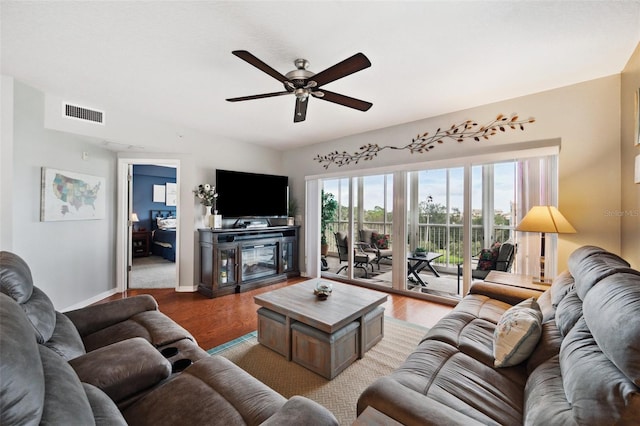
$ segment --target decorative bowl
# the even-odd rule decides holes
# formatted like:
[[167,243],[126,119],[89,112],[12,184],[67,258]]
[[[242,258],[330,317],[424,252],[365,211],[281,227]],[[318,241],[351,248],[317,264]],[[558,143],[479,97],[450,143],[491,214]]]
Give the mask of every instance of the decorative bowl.
[[324,300],[332,293],[332,284],[329,282],[325,281],[321,281],[319,282],[318,282],[315,289],[314,288],[314,293],[319,299]]

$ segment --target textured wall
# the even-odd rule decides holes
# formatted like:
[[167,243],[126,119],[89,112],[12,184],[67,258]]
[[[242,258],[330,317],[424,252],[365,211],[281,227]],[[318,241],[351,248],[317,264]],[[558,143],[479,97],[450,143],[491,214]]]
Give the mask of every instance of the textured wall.
[[622,256],[631,263],[633,268],[640,269],[640,184],[634,184],[634,167],[635,157],[640,155],[640,145],[635,145],[635,126],[638,126],[638,113],[635,107],[635,95],[640,89],[640,42],[622,74],[621,95],[621,150],[622,206],[620,213],[621,217]]

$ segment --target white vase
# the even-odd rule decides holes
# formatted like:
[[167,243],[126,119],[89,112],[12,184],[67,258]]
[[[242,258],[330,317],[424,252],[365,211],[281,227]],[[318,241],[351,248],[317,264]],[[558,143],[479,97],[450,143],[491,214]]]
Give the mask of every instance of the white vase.
[[204,208],[203,227],[207,228],[211,228],[213,219],[212,217],[211,208],[210,206],[204,206]]

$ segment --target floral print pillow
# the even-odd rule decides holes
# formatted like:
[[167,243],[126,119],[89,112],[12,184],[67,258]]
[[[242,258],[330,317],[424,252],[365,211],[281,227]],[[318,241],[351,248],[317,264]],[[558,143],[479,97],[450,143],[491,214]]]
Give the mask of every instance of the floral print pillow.
[[497,242],[487,249],[482,249],[479,255],[479,259],[477,267],[477,270],[494,270],[496,267],[496,263],[501,245],[501,243]]
[[388,234],[381,234],[373,231],[372,235],[371,240],[372,238],[372,244],[379,249],[388,249],[390,244],[390,235]]

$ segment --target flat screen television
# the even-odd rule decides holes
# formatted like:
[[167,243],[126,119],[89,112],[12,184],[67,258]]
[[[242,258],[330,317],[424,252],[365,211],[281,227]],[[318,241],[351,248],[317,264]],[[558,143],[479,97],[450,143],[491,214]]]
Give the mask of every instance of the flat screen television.
[[219,213],[225,218],[260,217],[286,217],[288,213],[288,176],[282,176],[242,172],[216,169],[216,190],[218,194],[217,206]]

